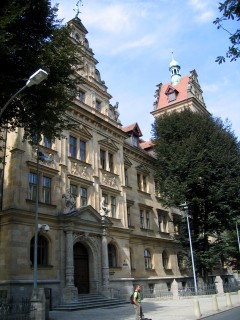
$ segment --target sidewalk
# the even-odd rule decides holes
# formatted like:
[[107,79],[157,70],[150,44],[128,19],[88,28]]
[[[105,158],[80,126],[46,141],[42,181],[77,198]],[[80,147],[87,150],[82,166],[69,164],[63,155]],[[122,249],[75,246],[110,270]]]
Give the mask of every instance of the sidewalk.
[[[189,299],[171,300],[144,299],[142,304],[145,317],[154,320],[194,320],[198,319],[194,314],[194,298],[187,298]],[[88,320],[134,320],[135,318],[134,308],[130,303],[122,306],[109,308],[100,308],[85,310],[81,310],[72,312],[54,311],[50,311],[50,320],[77,320],[81,319]],[[218,312],[212,310],[212,296],[199,297],[200,310],[202,315],[200,319]],[[226,295],[217,296],[218,307],[220,312],[236,307],[240,307],[239,299],[237,293],[232,293],[231,295],[232,307],[226,307]]]

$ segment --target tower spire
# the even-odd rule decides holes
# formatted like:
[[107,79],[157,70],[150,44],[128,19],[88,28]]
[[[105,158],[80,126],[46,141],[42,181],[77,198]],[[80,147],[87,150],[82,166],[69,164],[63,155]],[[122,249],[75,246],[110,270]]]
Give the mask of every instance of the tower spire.
[[174,58],[173,54],[173,50],[171,51],[172,57],[172,61],[170,63],[169,70],[171,73],[171,82],[172,86],[174,86],[178,84],[181,80],[181,76],[180,71],[181,68],[179,64]]

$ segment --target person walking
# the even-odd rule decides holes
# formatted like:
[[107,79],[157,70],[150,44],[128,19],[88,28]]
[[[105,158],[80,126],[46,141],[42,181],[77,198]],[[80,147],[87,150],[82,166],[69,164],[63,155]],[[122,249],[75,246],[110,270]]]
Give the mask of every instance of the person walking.
[[141,320],[145,319],[142,317],[144,316],[142,311],[141,300],[142,300],[141,293],[141,287],[138,283],[135,287],[135,289],[134,293],[133,298],[135,313],[136,315],[135,320]]

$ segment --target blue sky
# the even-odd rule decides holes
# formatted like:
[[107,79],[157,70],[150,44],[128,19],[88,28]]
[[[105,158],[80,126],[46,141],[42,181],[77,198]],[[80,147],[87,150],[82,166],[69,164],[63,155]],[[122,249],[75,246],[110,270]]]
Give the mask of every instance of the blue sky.
[[[232,124],[232,128],[239,140],[240,137],[240,120],[239,116],[240,102],[240,60],[236,62],[227,62],[219,66],[215,61],[216,57],[225,54],[229,45],[228,34],[222,30],[218,30],[212,22],[215,18],[220,16],[218,9],[218,0],[107,0],[84,0],[80,10],[79,17],[88,31],[87,37],[96,59],[100,62],[97,66],[108,88],[108,92],[113,96],[111,103],[119,102],[120,120],[124,126],[135,122],[139,124],[145,140],[150,139],[152,126],[154,119],[150,113],[153,109],[154,96],[157,84],[170,82],[169,64],[172,57],[170,52],[174,51],[174,58],[181,64],[181,75],[183,76],[193,69],[197,70],[199,82],[203,91],[203,95],[208,111],[214,115],[229,120]],[[52,4],[59,3],[58,16],[66,22],[75,16],[75,12],[77,0],[52,0]],[[225,25],[230,30],[236,30],[239,26],[235,21]]]

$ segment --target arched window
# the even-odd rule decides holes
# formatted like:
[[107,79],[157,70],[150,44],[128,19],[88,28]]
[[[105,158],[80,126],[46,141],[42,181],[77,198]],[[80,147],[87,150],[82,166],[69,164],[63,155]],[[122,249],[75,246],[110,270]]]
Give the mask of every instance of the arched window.
[[150,252],[146,249],[144,251],[145,269],[151,269],[152,267],[151,260],[151,256]]
[[168,269],[168,264],[169,260],[168,255],[165,250],[164,252],[163,250],[162,257],[162,261],[164,269]]
[[114,245],[110,243],[109,245],[108,243],[108,253],[109,267],[112,268],[113,268],[117,266],[117,262],[116,249]]
[[[48,241],[45,236],[39,235],[38,236],[38,243],[37,260],[37,264],[40,265],[48,265]],[[30,249],[30,260],[33,266],[34,262],[34,244],[35,238],[34,236],[31,240]]]

